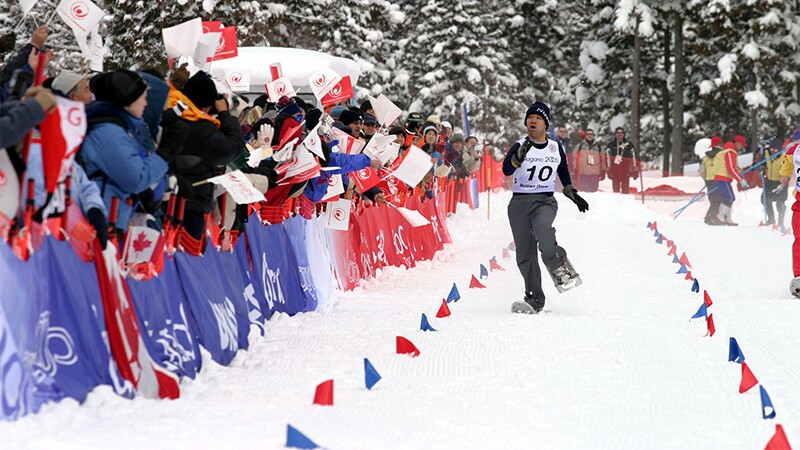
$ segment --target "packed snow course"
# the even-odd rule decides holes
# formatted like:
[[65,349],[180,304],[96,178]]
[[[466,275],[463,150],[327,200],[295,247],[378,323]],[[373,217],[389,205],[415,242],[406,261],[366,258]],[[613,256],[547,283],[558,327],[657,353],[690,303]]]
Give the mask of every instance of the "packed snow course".
[[[482,193],[480,210],[471,211],[462,205],[448,223],[454,242],[433,258],[411,270],[389,268],[351,292],[337,293],[319,311],[290,317],[277,313],[267,324],[267,336],[251,333],[250,350],[240,353],[229,367],[217,366],[206,356],[199,378],[182,382],[182,396],[178,401],[124,400],[106,386],[97,388],[82,406],[71,400],[45,405],[41,413],[0,425],[1,449],[137,448],[284,448],[289,423],[322,447],[334,449],[638,448],[761,449],[781,423],[790,442],[800,445],[800,301],[789,295],[792,238],[756,225],[761,220],[760,189],[753,189],[738,198],[733,213],[740,227],[710,227],[702,224],[705,202],[690,207],[677,221],[669,216],[681,202],[649,202],[643,206],[635,197],[602,192],[584,194],[592,209],[583,215],[560,193],[557,236],[583,280],[583,286],[560,295],[548,281],[545,313],[532,316],[510,314],[511,303],[522,296],[522,281],[512,259],[502,259],[502,249],[512,241],[506,213],[510,192],[491,195],[491,220],[487,221],[487,196]],[[770,394],[777,418],[763,420],[758,387],[740,395],[741,365],[728,361],[729,338],[735,336],[753,373]],[[701,292],[695,293],[664,244],[658,244],[647,222],[657,221],[659,232],[676,244],[678,256],[685,252]],[[712,297],[716,334],[708,338],[705,319],[688,320],[703,302],[703,289]],[[505,271],[492,271],[482,282],[487,289],[468,289],[469,279],[494,256]],[[312,405],[316,385],[334,379],[334,406]],[[395,336],[407,337],[422,352],[417,358],[395,354]],[[434,317],[455,281],[462,299],[450,304],[450,317]],[[364,386],[364,358],[368,358],[383,378],[369,391]],[[419,331],[421,314],[425,312],[436,332]],[[683,189],[694,192],[701,186],[697,178],[685,178]]]

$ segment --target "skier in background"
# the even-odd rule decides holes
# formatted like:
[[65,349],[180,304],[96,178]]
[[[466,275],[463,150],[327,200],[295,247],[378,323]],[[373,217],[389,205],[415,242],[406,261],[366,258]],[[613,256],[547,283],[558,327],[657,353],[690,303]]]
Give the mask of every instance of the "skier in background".
[[527,110],[524,122],[528,134],[510,148],[503,162],[503,171],[506,176],[513,175],[513,195],[508,207],[509,220],[516,246],[517,264],[525,283],[525,299],[513,303],[511,312],[531,314],[540,312],[545,304],[545,295],[542,289],[541,276],[538,260],[537,244],[543,261],[557,288],[561,292],[579,286],[581,280],[567,258],[566,251],[557,244],[553,222],[556,216],[558,204],[554,196],[556,173],[564,186],[563,193],[578,206],[580,212],[588,211],[588,203],[579,196],[571,182],[564,148],[557,142],[546,137],[550,122],[549,106],[541,102],[535,102]]

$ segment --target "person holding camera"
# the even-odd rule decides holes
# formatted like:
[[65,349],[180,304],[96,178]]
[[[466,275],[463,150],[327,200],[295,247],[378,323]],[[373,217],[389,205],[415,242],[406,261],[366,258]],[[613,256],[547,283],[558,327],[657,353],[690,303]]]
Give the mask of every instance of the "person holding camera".
[[148,86],[144,79],[135,72],[123,69],[99,74],[90,80],[91,88],[98,101],[87,106],[88,130],[79,154],[88,177],[97,184],[106,205],[109,210],[113,196],[119,198],[119,204],[116,228],[123,232],[127,230],[132,213],[139,207],[150,213],[149,204],[160,200],[166,185],[167,163],[156,152],[155,146],[143,117],[147,101]]
[[507,176],[513,175],[513,195],[508,207],[509,220],[516,247],[516,261],[525,283],[524,300],[512,303],[512,312],[517,313],[533,314],[541,311],[545,304],[545,295],[542,289],[541,273],[538,262],[537,247],[541,253],[541,257],[559,293],[577,286],[582,282],[568,259],[565,250],[557,244],[553,223],[559,205],[554,197],[556,174],[564,186],[563,193],[576,204],[580,212],[587,212],[589,204],[578,194],[571,181],[564,148],[557,142],[546,137],[550,122],[550,109],[545,103],[537,101],[528,108],[524,122],[528,134],[510,147],[503,164],[503,173]]

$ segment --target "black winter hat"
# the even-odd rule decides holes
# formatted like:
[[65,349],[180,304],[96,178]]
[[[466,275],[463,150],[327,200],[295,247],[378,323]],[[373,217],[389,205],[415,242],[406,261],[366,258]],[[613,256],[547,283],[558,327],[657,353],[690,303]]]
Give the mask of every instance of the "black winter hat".
[[97,100],[103,101],[107,101],[122,107],[130,105],[136,101],[146,90],[148,86],[144,79],[138,73],[125,69],[119,69],[112,71],[99,74],[92,78],[90,82],[90,87]]
[[181,91],[193,104],[199,108],[204,108],[212,106],[215,102],[217,98],[217,91],[216,86],[210,76],[205,71],[200,71],[187,80]]
[[343,124],[348,126],[353,123],[357,121],[363,120],[361,114],[352,110],[347,110],[342,112],[339,119]]
[[545,103],[537,101],[530,105],[526,113],[524,123],[524,125],[527,129],[527,118],[534,114],[538,115],[544,119],[546,125],[546,129],[550,127],[550,109]]

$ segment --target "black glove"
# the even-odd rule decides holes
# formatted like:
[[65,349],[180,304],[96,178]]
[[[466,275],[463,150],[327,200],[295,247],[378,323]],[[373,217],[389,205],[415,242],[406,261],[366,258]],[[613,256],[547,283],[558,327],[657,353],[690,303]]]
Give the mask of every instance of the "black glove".
[[589,208],[588,204],[583,198],[578,195],[577,190],[574,186],[570,184],[563,189],[564,195],[574,202],[578,208],[581,213],[585,213]]
[[194,188],[193,184],[183,176],[176,174],[177,183],[178,189],[178,195],[179,195],[185,198],[191,198]]
[[524,160],[527,153],[530,149],[534,143],[530,139],[526,137],[525,141],[523,142],[512,157],[512,161],[516,167],[519,167]]
[[102,247],[105,251],[109,235],[109,225],[104,213],[98,208],[91,208],[87,213],[87,220],[93,227],[96,231],[97,237],[100,241]]

